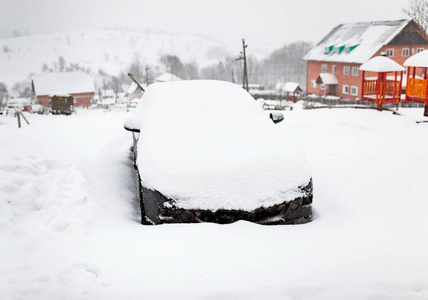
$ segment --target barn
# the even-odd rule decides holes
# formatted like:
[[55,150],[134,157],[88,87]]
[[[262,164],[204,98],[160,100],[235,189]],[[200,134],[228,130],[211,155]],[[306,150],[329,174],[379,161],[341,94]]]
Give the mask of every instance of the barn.
[[75,107],[89,107],[91,104],[91,99],[93,98],[95,91],[94,85],[91,77],[85,73],[79,72],[66,72],[62,73],[43,73],[36,76],[32,79],[32,85],[33,91],[38,102],[47,108],[49,105],[49,97],[56,94],[67,94],[73,97]]

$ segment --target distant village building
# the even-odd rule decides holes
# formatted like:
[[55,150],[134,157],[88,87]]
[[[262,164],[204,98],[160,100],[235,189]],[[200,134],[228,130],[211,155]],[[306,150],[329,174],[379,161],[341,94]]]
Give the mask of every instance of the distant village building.
[[285,100],[295,102],[297,102],[299,96],[303,91],[302,87],[297,83],[293,82],[287,82],[285,83],[277,83],[275,87],[277,91],[281,93],[281,94],[285,94]]
[[248,84],[249,92],[254,91],[259,91],[264,90],[264,86],[261,84]]
[[28,112],[31,112],[31,101],[30,99],[22,98],[12,98],[7,101],[7,107],[10,109],[17,109]]
[[346,99],[361,99],[362,76],[360,70],[360,66],[372,58],[383,53],[388,57],[401,65],[412,55],[428,48],[428,37],[413,20],[397,20],[395,21],[385,21],[342,24],[336,27],[327,34],[304,58],[307,62],[307,93],[323,96],[336,96]]
[[175,81],[179,81],[183,80],[179,77],[173,74],[169,73],[165,73],[159,76],[154,79],[154,82],[163,82]]
[[284,83],[280,82],[275,85],[275,89],[269,90],[265,90],[264,86],[260,84],[249,84],[249,92],[255,99],[276,100],[283,100],[296,102],[299,96],[303,91],[302,87],[298,83],[292,82],[288,82]]
[[[126,92],[126,94],[129,100],[138,99],[140,99],[142,96],[144,92],[141,90],[135,82],[133,82],[127,87]],[[139,85],[145,90],[148,87],[146,86],[148,85],[144,84]]]
[[78,106],[89,107],[91,104],[91,99],[93,98],[95,91],[94,85],[91,77],[85,73],[79,72],[66,72],[64,73],[43,73],[38,75],[33,78],[32,83],[33,90],[37,100],[45,107],[49,107],[49,97],[54,95],[67,94],[73,97],[74,101],[74,106]]
[[100,90],[101,92],[101,97],[102,99],[107,98],[116,98],[116,95],[113,89],[103,89],[105,90]]

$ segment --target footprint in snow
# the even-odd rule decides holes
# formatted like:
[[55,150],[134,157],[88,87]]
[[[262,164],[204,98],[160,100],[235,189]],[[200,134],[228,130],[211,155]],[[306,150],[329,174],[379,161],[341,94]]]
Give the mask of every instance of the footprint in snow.
[[84,209],[88,202],[88,194],[85,187],[86,179],[77,167],[60,162],[32,157],[16,157],[0,164],[0,199],[0,211],[2,211],[1,228],[9,228],[9,233],[21,225],[23,231],[34,231],[39,227],[44,228],[56,233],[68,233],[79,228],[84,230],[84,223],[90,222],[92,218],[90,211]]

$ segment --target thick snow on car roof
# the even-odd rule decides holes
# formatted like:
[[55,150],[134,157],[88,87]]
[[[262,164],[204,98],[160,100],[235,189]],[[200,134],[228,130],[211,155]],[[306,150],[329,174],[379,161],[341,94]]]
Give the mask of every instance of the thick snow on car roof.
[[294,199],[302,195],[296,187],[309,184],[310,172],[305,159],[300,150],[289,141],[285,140],[279,130],[267,116],[248,93],[235,84],[217,81],[198,81],[158,83],[149,86],[136,111],[135,125],[140,128],[140,138],[138,144],[138,157],[137,161],[143,185],[151,189],[157,190],[169,198],[174,199],[177,207],[187,209],[234,209],[251,210],[262,206],[267,207]]

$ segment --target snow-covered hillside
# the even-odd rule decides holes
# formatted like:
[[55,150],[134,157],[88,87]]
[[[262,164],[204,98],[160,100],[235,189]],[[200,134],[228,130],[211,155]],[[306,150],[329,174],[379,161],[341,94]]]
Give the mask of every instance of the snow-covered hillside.
[[239,40],[236,49],[231,50],[219,42],[194,36],[184,35],[172,35],[146,32],[112,31],[78,31],[41,35],[28,36],[5,39],[0,39],[0,82],[4,82],[10,87],[13,83],[28,79],[30,73],[38,73],[42,71],[42,65],[46,64],[51,67],[58,63],[59,57],[63,57],[66,63],[77,63],[81,66],[96,72],[100,69],[111,75],[116,75],[121,71],[128,72],[130,64],[139,58],[141,64],[157,65],[161,56],[169,54],[176,55],[184,62],[195,62],[201,66],[217,62],[231,53],[239,52]]
[[125,112],[81,111],[70,116],[26,115],[31,124],[18,129],[14,116],[0,116],[0,257],[0,294],[2,299],[214,299],[305,299],[310,300],[359,299],[428,299],[428,190],[426,186],[428,163],[428,123],[416,124],[415,119],[422,119],[422,109],[399,109],[403,116],[371,110],[339,109],[301,110],[296,105],[293,111],[284,111],[285,120],[277,125],[283,134],[297,142],[305,153],[312,168],[314,183],[314,220],[308,224],[292,226],[263,226],[243,221],[227,225],[209,224],[176,224],[153,226],[140,226],[135,173],[130,156],[131,134],[123,129],[123,122],[130,114]]

